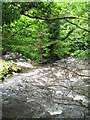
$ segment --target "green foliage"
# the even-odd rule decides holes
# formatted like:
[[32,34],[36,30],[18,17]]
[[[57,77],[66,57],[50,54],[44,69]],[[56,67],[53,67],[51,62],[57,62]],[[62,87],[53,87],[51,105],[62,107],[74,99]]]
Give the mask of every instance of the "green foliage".
[[10,22],[14,22],[12,21],[16,20],[20,18],[20,13],[17,6],[12,5],[14,4],[8,3],[4,3],[3,1],[2,6],[2,20],[3,18],[2,24],[7,23],[5,24],[10,24]]
[[69,42],[65,42],[63,41],[57,40],[57,43],[54,48],[53,51],[54,56],[58,56],[59,59],[64,58],[68,55],[71,53],[69,52],[71,48],[70,47],[70,43]]
[[[70,55],[80,57],[84,57],[88,56],[89,37],[88,32],[81,28],[89,29],[88,28],[88,16],[89,11],[88,8],[89,6],[87,2],[70,2],[40,2],[22,3],[24,2],[19,3],[13,2],[15,3],[3,3],[2,10],[3,14],[3,24],[2,29],[3,27],[2,40],[2,51],[4,55],[7,51],[9,51],[21,53],[26,56],[26,57],[36,61],[36,62],[43,61],[47,61],[54,60],[58,58],[60,59]],[[72,24],[66,21],[66,19],[60,20],[61,19],[49,20],[44,20],[39,18],[55,18],[66,17],[69,16],[75,16],[79,19],[72,19],[68,20],[76,24]],[[30,17],[26,16],[28,15],[32,17]],[[81,27],[76,27],[79,26]]]
[[88,57],[89,53],[88,55],[88,49],[86,50],[77,50],[73,53],[70,55],[75,56],[77,55],[80,59],[81,58]]
[[0,81],[2,81],[7,77],[11,76],[13,73],[14,71],[16,73],[21,72],[22,68],[19,67],[15,65],[10,63],[11,62],[0,61],[0,63],[3,63],[1,64],[0,65],[0,69],[1,67],[0,74]]

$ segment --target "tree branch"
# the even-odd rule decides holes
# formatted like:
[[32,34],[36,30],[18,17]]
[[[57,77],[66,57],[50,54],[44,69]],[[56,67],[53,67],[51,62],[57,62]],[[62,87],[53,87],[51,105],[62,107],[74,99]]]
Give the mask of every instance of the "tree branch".
[[25,13],[21,14],[30,18],[32,18],[44,20],[53,20],[51,21],[55,20],[59,19],[59,20],[72,19],[76,19],[78,18],[73,16],[69,17],[61,17],[49,18],[45,18],[38,16],[31,16],[27,14],[23,14]]
[[85,31],[90,33],[90,31],[86,29],[81,27],[82,26],[79,26],[76,24],[66,19],[65,18],[66,21],[73,25],[74,25],[79,28]]
[[63,40],[67,39],[69,35],[73,32],[74,29],[73,29],[69,31],[67,35],[63,38],[61,39]]
[[49,20],[53,21],[58,19],[61,20],[65,20],[71,24],[72,24],[81,29],[85,31],[90,33],[90,31],[86,29],[81,27],[74,23],[68,20],[69,19],[78,19],[78,18],[74,16],[66,17],[61,17],[49,18],[45,18],[38,16],[33,16],[26,14],[23,13],[22,15],[26,16],[30,18],[33,18],[43,20]]

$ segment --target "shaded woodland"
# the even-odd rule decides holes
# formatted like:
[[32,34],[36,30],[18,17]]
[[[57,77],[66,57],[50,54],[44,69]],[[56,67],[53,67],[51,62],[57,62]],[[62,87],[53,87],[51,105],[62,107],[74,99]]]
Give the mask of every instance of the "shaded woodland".
[[4,55],[8,52],[16,52],[20,53],[26,57],[38,63],[54,61],[55,60],[65,58],[69,56],[75,56],[81,58],[85,58],[89,56],[88,50],[89,51],[88,45],[89,47],[89,35],[90,31],[88,27],[89,21],[89,3],[87,2],[3,2],[2,5],[2,51],[2,55]]

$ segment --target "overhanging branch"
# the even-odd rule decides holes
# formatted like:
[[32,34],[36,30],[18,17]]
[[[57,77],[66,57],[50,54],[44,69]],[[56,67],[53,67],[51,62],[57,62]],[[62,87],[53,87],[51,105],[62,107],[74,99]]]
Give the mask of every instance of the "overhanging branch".
[[76,24],[68,20],[69,19],[79,19],[79,18],[74,16],[66,17],[61,17],[49,18],[45,18],[38,16],[33,16],[26,14],[22,13],[24,14],[21,14],[30,18],[33,18],[43,20],[49,20],[53,21],[58,19],[59,20],[65,20],[71,24],[72,24],[81,29],[85,31],[90,33],[90,31],[86,29],[81,27],[82,26],[79,26]]
[[85,31],[90,33],[90,31],[84,28],[83,28],[80,26],[72,22],[67,19],[65,19],[66,21],[73,25],[74,25],[79,28]]
[[61,17],[49,18],[45,18],[38,16],[33,16],[26,14],[23,13],[22,15],[26,16],[30,18],[33,18],[43,20],[51,20],[51,21],[59,19],[59,20],[72,19],[76,19],[78,18],[73,16],[69,17]]

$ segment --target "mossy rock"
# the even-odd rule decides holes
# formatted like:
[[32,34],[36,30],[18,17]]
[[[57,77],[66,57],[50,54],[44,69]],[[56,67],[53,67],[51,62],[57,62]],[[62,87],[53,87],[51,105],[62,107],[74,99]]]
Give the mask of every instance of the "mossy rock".
[[[2,61],[2,66],[0,66],[1,67],[0,74],[0,81],[2,81],[7,77],[11,77],[9,76],[13,75],[13,72],[18,73],[22,71],[22,68],[19,67],[15,65],[10,63],[11,62]],[[1,61],[0,60],[0,62],[1,62]]]
[[17,66],[12,64],[8,69],[9,71],[16,72],[20,72],[22,69],[21,68]]
[[89,83],[89,78],[85,78],[84,81],[84,83],[88,85]]

